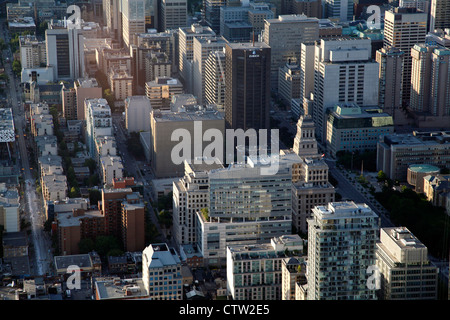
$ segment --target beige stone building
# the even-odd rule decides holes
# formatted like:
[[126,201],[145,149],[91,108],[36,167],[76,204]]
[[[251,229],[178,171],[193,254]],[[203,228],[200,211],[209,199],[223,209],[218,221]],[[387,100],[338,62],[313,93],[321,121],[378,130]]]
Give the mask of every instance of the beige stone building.
[[[217,129],[225,138],[225,123],[223,114],[219,113],[215,107],[211,106],[189,106],[185,112],[177,112],[166,110],[153,110],[150,115],[150,124],[151,128],[150,143],[150,155],[151,165],[157,178],[183,176],[184,174],[184,162],[176,163],[172,162],[172,151],[183,139],[187,139],[188,143],[191,147],[190,151],[190,155],[186,155],[186,159],[191,160],[195,157],[194,150],[194,144],[198,144],[197,138],[201,138],[202,144],[201,151],[211,143],[202,139],[204,132],[209,129]],[[171,137],[176,129],[184,130],[187,134],[175,141],[171,141]],[[194,137],[194,127],[201,133],[201,137]]]
[[175,78],[167,77],[160,77],[152,81],[146,83],[145,88],[147,98],[150,100],[151,106],[154,109],[170,109],[170,103],[173,96],[179,94],[183,94],[184,90],[183,86],[179,80]]
[[437,299],[438,268],[429,262],[427,247],[421,242],[405,227],[396,227],[392,228],[382,228],[380,231],[380,239],[377,244],[376,255],[376,265],[379,269],[381,277],[380,286],[378,293],[380,299],[387,300],[433,300]]

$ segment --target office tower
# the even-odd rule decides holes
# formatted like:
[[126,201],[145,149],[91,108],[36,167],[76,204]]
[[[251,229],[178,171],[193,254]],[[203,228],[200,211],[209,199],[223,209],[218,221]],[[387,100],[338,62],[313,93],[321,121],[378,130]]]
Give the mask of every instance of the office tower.
[[327,121],[326,144],[327,151],[332,157],[337,157],[337,153],[341,151],[348,152],[354,152],[375,151],[380,136],[394,133],[394,124],[392,116],[384,112],[377,106],[361,107],[353,103],[346,104],[337,104],[333,107],[327,110]]
[[274,237],[291,234],[292,226],[292,181],[298,178],[297,168],[301,160],[297,155],[293,154],[277,155],[278,170],[269,175],[264,170],[270,170],[264,161],[260,161],[255,157],[249,157],[246,164],[231,164],[226,168],[208,171],[209,185],[209,204],[204,210],[196,211],[197,245],[202,253],[206,263],[215,264],[224,264],[226,257],[226,250],[227,246],[259,244],[268,242]]
[[264,30],[263,41],[271,47],[271,90],[278,92],[278,76],[279,68],[289,62],[293,64],[298,62],[300,55],[300,47],[301,43],[319,41],[319,20],[316,18],[309,18],[304,15],[282,15],[275,19],[271,19],[265,20],[265,25]]
[[23,69],[42,67],[47,65],[46,50],[46,41],[40,41],[33,35],[28,35],[19,37],[20,53],[20,59],[21,65]]
[[204,0],[205,4],[204,10],[205,12],[205,20],[207,24],[215,33],[219,34],[220,32],[220,8],[225,6],[226,4],[226,0]]
[[250,7],[248,11],[248,22],[252,27],[252,39],[254,35],[256,40],[265,28],[265,21],[271,19],[275,18],[274,10],[275,10],[273,1],[272,3],[250,3]]
[[74,86],[76,94],[76,105],[77,103],[76,112],[77,118],[75,119],[81,120],[85,120],[85,99],[89,99],[102,98],[103,93],[102,91],[102,87],[100,86],[95,78],[79,78],[74,82]]
[[269,115],[270,105],[270,81],[271,59],[271,50],[270,46],[263,42],[258,42],[254,43],[227,43],[225,50],[226,67],[225,68],[225,83],[227,88],[225,98],[225,112],[226,128],[235,129],[239,128],[245,130],[252,128],[256,130],[270,128],[270,119]]
[[315,42],[311,43],[302,43],[300,47],[300,60],[299,65],[300,69],[299,102],[299,114],[309,114],[311,117],[313,112],[312,107],[312,101],[311,96],[314,90],[314,80],[315,46]]
[[376,264],[379,269],[381,277],[380,289],[377,294],[381,300],[437,300],[438,280],[438,268],[429,261],[427,247],[405,227],[380,228],[380,239],[376,246]]
[[227,42],[223,37],[216,37],[200,38],[196,37],[193,41],[193,57],[192,66],[193,70],[192,75],[193,75],[192,80],[192,92],[197,98],[199,104],[205,104],[205,90],[206,66],[206,61],[210,52],[223,51]]
[[308,222],[308,272],[307,277],[308,287],[307,300],[368,300],[375,299],[375,289],[367,285],[368,279],[368,268],[375,265],[376,261],[375,255],[379,229],[379,217],[365,204],[356,204],[352,202],[335,202],[313,208],[313,217]]
[[142,279],[150,300],[182,300],[183,296],[183,289],[181,269],[182,268],[180,259],[174,248],[169,248],[166,243],[161,243],[157,244],[151,244],[142,251]]
[[449,98],[450,90],[448,86],[450,79],[450,74],[448,64],[450,61],[450,49],[436,44],[417,44],[411,49],[412,63],[411,86],[411,93],[410,110],[413,112],[415,123],[418,127],[425,127],[432,128],[441,127],[445,128],[450,122],[450,102]]
[[83,29],[69,28],[66,26],[64,21],[59,21],[49,25],[49,29],[45,30],[46,47],[47,65],[53,67],[54,73],[54,79],[63,80],[73,80],[84,76],[84,57],[83,42],[84,44]]
[[450,28],[450,3],[445,0],[431,0],[430,21],[430,31],[432,32],[437,29],[443,29]]
[[161,21],[160,30],[164,31],[172,29],[183,28],[187,26],[187,0],[161,0],[161,5],[160,3],[161,9],[160,13],[161,15]]
[[442,131],[422,132],[413,131],[412,135],[410,134],[393,134],[382,137],[377,145],[377,171],[381,170],[386,173],[388,179],[403,181],[407,181],[407,169],[412,164],[427,164],[436,166],[442,169],[450,166],[450,144],[449,131]]
[[205,104],[216,104],[219,109],[222,110],[224,109],[225,97],[225,55],[224,50],[220,51],[211,51],[205,63]]
[[371,39],[353,38],[345,37],[343,38],[335,38],[323,39],[315,45],[314,84],[314,94],[312,114],[313,120],[317,128],[316,132],[318,141],[324,143],[326,139],[326,110],[338,103],[354,103],[365,106],[378,105],[378,63],[371,59]]
[[324,0],[324,10],[325,18],[337,19],[341,22],[352,21],[353,19],[353,14],[354,0]]
[[301,71],[299,65],[295,64],[291,64],[287,62],[284,67],[279,67],[278,82],[278,90],[279,96],[290,109],[291,107],[291,103],[292,99],[300,99],[300,87]]
[[298,15],[303,14],[309,17],[315,17],[320,19],[322,16],[322,0],[290,0],[285,2],[285,11],[280,14],[296,14]]
[[399,7],[404,8],[413,8],[418,9],[428,14],[429,12],[430,14],[431,1],[433,0],[400,0],[399,3]]
[[393,117],[395,123],[397,119],[401,119],[402,93],[402,83],[403,61],[405,53],[396,48],[391,47],[389,48],[382,48],[376,51],[376,60],[379,65],[379,104],[383,109],[383,111],[389,114]]
[[179,28],[179,38],[178,36],[179,44],[178,46],[179,50],[179,54],[178,58],[179,62],[179,70],[180,78],[185,86],[185,91],[192,94],[192,84],[190,80],[192,77],[192,62],[194,54],[193,47],[193,39],[197,37],[211,37],[215,36],[215,32],[211,28],[203,26],[199,24],[193,24],[189,27]]
[[145,94],[150,101],[151,105],[153,109],[163,109],[165,110],[170,109],[170,103],[174,95],[183,94],[184,92],[183,86],[178,79],[169,77],[158,77],[153,81],[147,82],[145,89]]
[[77,118],[77,104],[76,93],[75,88],[71,87],[68,87],[67,84],[63,84],[61,91],[61,97],[62,105],[63,117],[67,120],[76,120]]
[[92,158],[95,154],[95,140],[97,136],[112,136],[112,125],[111,110],[106,100],[102,98],[97,99],[86,99],[85,102],[86,125],[86,143],[87,149]]
[[267,243],[252,245],[231,245],[227,247],[227,293],[234,300],[281,300],[282,296],[282,266],[285,259],[301,259],[303,251],[303,240],[297,235],[284,235],[282,236],[273,238]]
[[122,15],[121,10],[122,0],[103,0],[103,8],[105,16],[105,24],[109,33],[110,37],[116,40],[121,45],[123,40],[122,25]]
[[145,0],[122,0],[122,35],[125,46],[129,48],[131,44],[136,44],[136,34],[145,33]]
[[411,71],[412,63],[411,50],[415,44],[424,42],[425,40],[427,29],[427,21],[428,17],[426,13],[423,13],[415,9],[405,8],[394,8],[385,12],[384,33],[384,48],[394,47],[404,52],[403,67],[402,94],[402,102],[403,106],[409,105],[411,85]]
[[194,164],[184,160],[184,177],[173,183],[173,238],[178,245],[185,244],[193,244],[197,243],[197,231],[195,227],[196,217],[196,212],[208,207],[209,203],[209,184],[208,171],[223,168],[223,165],[214,163],[212,164]]
[[[225,137],[225,123],[223,114],[217,112],[217,108],[213,105],[203,106],[194,104],[181,106],[172,110],[157,110],[154,108],[150,115],[150,122],[151,132],[149,146],[150,144],[150,155],[151,165],[157,178],[178,177],[184,176],[184,167],[183,160],[191,160],[195,157],[201,157],[202,154],[197,155],[194,151],[194,146],[198,147],[202,150],[211,143],[207,141],[197,141],[198,136],[196,132],[201,133],[200,139],[207,129],[216,129]],[[188,150],[179,151],[175,156],[184,157],[181,161],[174,159],[172,153],[181,140],[190,146]],[[177,129],[186,133],[183,139],[171,140],[171,136]]]
[[145,0],[145,29],[147,30],[150,28],[158,29],[158,1],[154,0]]

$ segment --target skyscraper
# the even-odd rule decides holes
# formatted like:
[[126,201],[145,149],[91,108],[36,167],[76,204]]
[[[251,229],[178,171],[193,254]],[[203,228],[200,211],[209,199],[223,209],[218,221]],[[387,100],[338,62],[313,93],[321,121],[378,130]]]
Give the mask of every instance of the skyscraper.
[[141,33],[145,33],[145,0],[122,0],[122,29],[123,41],[128,48],[132,44],[137,44],[137,40],[138,39],[134,40],[135,35]]
[[270,46],[262,42],[254,43],[227,43],[225,49],[226,68],[225,75],[226,92],[225,99],[225,113],[226,127],[233,129],[241,129],[246,130],[250,128],[256,129],[270,129],[269,115],[270,105],[270,81],[271,59],[271,50]]
[[324,9],[325,17],[328,18],[338,19],[342,22],[349,21],[353,21],[353,12],[354,0],[324,0]]
[[379,65],[379,104],[383,109],[383,111],[391,115],[395,121],[401,116],[400,112],[400,108],[402,104],[402,84],[403,60],[405,53],[399,49],[390,47],[391,48],[382,48],[376,52],[376,60]]
[[193,71],[193,78],[192,76],[193,88],[192,93],[196,96],[199,104],[205,104],[205,81],[206,73],[205,71],[206,61],[210,52],[219,50],[223,51],[227,42],[223,37],[214,37],[202,38],[196,37],[193,41],[193,48],[194,54],[192,63]]
[[308,292],[307,296],[308,300],[366,300],[375,299],[375,289],[368,286],[368,268],[375,265],[375,253],[379,227],[379,217],[365,204],[356,204],[352,202],[334,202],[324,206],[316,206],[313,210],[313,217],[308,222]]
[[315,18],[309,18],[304,15],[282,15],[275,19],[269,19],[265,20],[263,41],[271,47],[271,89],[277,91],[278,89],[278,76],[279,68],[289,62],[293,64],[297,63],[300,56],[300,44],[307,42],[311,42],[319,40],[319,19]]
[[161,7],[160,15],[161,23],[160,27],[161,31],[165,31],[170,29],[183,28],[187,26],[187,0],[161,0],[160,8]]
[[427,21],[428,17],[426,13],[420,12],[413,8],[394,8],[385,12],[384,37],[384,48],[394,47],[404,52],[403,67],[402,94],[402,104],[404,106],[409,104],[411,85],[411,67],[412,65],[411,50],[415,44],[425,42],[425,39],[427,31]]
[[446,0],[432,0],[431,4],[430,21],[430,30],[431,32],[437,29],[441,29],[450,28],[450,2]]
[[216,104],[220,110],[224,108],[225,94],[225,55],[224,50],[220,51],[211,51],[205,63],[205,104]]
[[450,72],[449,68],[450,58],[450,49],[439,45],[429,44],[416,44],[411,51],[412,61],[411,90],[411,95],[410,110],[414,113],[416,124],[420,127],[446,127],[450,121],[450,90],[449,86],[450,80]]
[[54,71],[54,79],[63,80],[71,80],[84,76],[84,57],[83,42],[84,44],[83,30],[75,28],[68,28],[67,24],[63,21],[56,21],[53,23],[49,24],[49,29],[45,30],[47,65],[52,66]]
[[314,83],[314,96],[312,112],[311,114],[317,129],[316,132],[318,141],[325,142],[326,136],[326,112],[328,108],[332,107],[337,103],[354,103],[364,106],[378,105],[378,64],[371,59],[371,39],[343,37],[345,38],[335,38],[323,39],[315,44]]

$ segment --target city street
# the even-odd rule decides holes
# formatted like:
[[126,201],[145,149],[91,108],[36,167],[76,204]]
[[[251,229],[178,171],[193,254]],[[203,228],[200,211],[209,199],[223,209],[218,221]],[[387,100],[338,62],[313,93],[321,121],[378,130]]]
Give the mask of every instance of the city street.
[[[10,58],[9,62],[5,64],[5,70],[9,78],[8,104],[12,107],[15,128],[17,133],[16,143],[18,149],[22,167],[22,175],[25,181],[24,188],[24,199],[21,200],[25,203],[25,211],[31,223],[32,231],[31,239],[32,238],[35,255],[35,261],[30,261],[32,266],[37,267],[33,272],[37,275],[44,275],[49,272],[49,268],[52,261],[51,250],[50,252],[51,244],[50,240],[43,230],[43,225],[45,221],[45,215],[40,209],[40,194],[36,194],[36,188],[35,183],[31,169],[29,159],[25,138],[25,126],[26,126],[20,88],[19,83],[12,71],[12,54],[9,48],[4,56]],[[0,24],[0,33],[7,39],[6,35],[7,33],[2,20]]]

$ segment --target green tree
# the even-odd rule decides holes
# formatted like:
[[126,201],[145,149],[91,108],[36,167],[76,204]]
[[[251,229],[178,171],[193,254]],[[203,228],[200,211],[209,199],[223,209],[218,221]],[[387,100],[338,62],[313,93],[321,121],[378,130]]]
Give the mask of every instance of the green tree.
[[14,73],[18,76],[20,76],[21,72],[22,72],[22,68],[21,63],[19,60],[14,60],[12,65],[12,69]]
[[107,253],[107,256],[122,256],[124,253],[124,251],[120,249],[116,248],[111,250]]
[[98,236],[95,241],[95,251],[97,251],[98,252],[100,256],[106,256],[108,252],[109,252],[114,249],[118,249],[122,250],[122,247],[118,239],[113,236]]
[[377,175],[377,179],[379,182],[386,181],[387,179],[387,175],[381,170],[380,170]]
[[89,189],[89,198],[91,205],[95,205],[102,199],[102,195],[100,191],[96,189]]
[[83,240],[82,238],[78,245],[80,253],[83,254],[89,253],[89,252],[93,251],[95,247],[95,243],[92,239],[88,238],[84,238]]
[[95,172],[97,165],[96,161],[94,159],[90,158],[89,158],[85,160],[84,165],[88,167],[90,171],[90,174],[93,174]]

